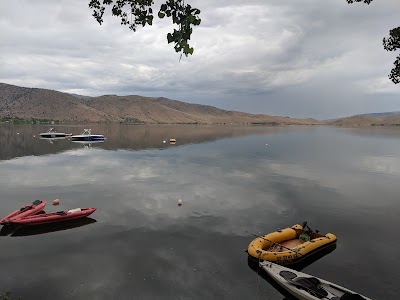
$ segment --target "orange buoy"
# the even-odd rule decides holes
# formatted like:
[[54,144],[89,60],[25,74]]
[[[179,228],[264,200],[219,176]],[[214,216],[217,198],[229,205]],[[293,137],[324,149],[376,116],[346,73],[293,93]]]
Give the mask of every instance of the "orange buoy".
[[183,203],[181,199],[179,199],[178,202],[178,206],[182,206]]
[[59,199],[55,199],[54,198],[53,203],[54,206],[59,205]]

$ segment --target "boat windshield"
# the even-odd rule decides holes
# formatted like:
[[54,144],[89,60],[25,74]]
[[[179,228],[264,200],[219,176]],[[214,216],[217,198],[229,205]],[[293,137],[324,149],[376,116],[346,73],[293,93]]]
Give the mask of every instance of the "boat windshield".
[[84,130],[82,134],[83,135],[90,135],[91,133],[91,129],[84,129]]

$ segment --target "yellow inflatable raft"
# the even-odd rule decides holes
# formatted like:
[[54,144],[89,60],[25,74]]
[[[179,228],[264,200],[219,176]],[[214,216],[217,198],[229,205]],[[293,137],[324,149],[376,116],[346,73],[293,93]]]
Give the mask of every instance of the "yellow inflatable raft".
[[247,251],[250,256],[261,261],[265,260],[277,263],[282,265],[295,263],[335,243],[337,240],[336,236],[330,233],[322,235],[317,232],[313,232],[304,222],[303,226],[297,224],[291,227],[271,233],[255,239],[249,244]]

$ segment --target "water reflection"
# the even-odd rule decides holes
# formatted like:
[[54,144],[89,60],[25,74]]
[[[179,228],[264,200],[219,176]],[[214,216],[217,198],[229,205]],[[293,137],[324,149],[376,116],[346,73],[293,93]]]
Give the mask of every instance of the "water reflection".
[[61,137],[47,138],[39,137],[40,140],[45,140],[51,144],[54,144],[61,140],[65,140],[66,139],[65,137]]
[[[282,127],[275,128],[261,127],[250,127],[209,126],[191,125],[184,126],[168,125],[159,126],[153,125],[127,125],[111,124],[103,125],[95,124],[90,126],[94,131],[107,136],[107,140],[100,146],[104,149],[111,150],[125,149],[132,150],[155,149],[165,149],[179,145],[208,142],[230,137],[236,137],[257,134],[271,134],[281,132],[285,132],[289,129]],[[44,155],[62,152],[80,147],[79,143],[71,143],[70,138],[54,139],[46,139],[49,143],[43,143],[42,139],[38,138],[38,133],[46,131],[49,126],[41,125],[0,125],[0,139],[2,143],[0,150],[0,160],[11,159],[15,157]],[[73,132],[79,134],[86,125],[53,125],[60,132]],[[175,139],[178,141],[170,143],[170,139]]]
[[[109,137],[105,142],[91,145],[90,151],[68,140],[61,140],[54,144],[33,138],[32,134],[43,131],[32,126],[17,127],[0,128],[5,148],[0,147],[0,215],[4,215],[31,199],[60,199],[60,210],[75,207],[97,207],[96,225],[38,235],[32,238],[1,238],[0,266],[7,271],[0,273],[1,286],[18,293],[22,298],[59,299],[258,299],[283,299],[280,293],[249,268],[244,250],[254,238],[247,233],[262,234],[286,227],[305,219],[316,225],[321,232],[331,232],[338,237],[338,249],[307,267],[308,273],[345,286],[376,299],[397,299],[400,291],[393,278],[398,278],[399,262],[397,258],[397,223],[400,207],[398,199],[399,167],[395,160],[400,156],[400,139],[389,137],[364,136],[333,128],[272,128],[171,126],[165,127],[99,125],[95,130]],[[80,132],[82,127],[71,127],[67,132]],[[169,145],[169,138],[177,138],[177,145]],[[183,206],[177,206],[178,198],[183,200]]]
[[81,219],[49,224],[40,225],[32,226],[23,226],[5,225],[0,231],[0,236],[5,236],[18,237],[36,235],[50,233],[54,232],[67,230],[88,225],[97,222],[94,218],[86,217]]
[[104,140],[98,140],[96,141],[71,141],[72,143],[79,144],[83,146],[83,148],[91,148],[91,146],[95,144],[104,143]]

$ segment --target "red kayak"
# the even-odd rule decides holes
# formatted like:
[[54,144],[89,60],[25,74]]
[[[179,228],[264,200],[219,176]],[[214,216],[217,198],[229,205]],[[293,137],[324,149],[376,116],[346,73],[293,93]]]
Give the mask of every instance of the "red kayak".
[[62,211],[44,214],[34,215],[16,219],[9,222],[13,224],[26,225],[37,225],[73,220],[86,217],[93,213],[97,208],[77,208],[75,209]]
[[35,200],[32,204],[28,204],[21,208],[6,216],[2,219],[0,220],[0,224],[3,225],[8,223],[16,219],[22,218],[33,215],[41,211],[46,205],[46,201],[44,200]]

